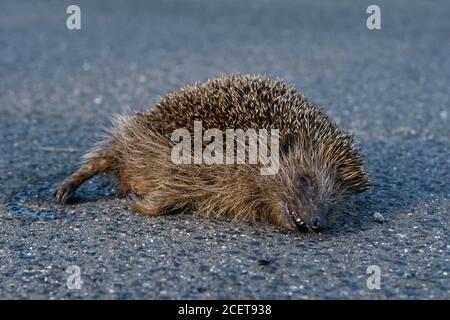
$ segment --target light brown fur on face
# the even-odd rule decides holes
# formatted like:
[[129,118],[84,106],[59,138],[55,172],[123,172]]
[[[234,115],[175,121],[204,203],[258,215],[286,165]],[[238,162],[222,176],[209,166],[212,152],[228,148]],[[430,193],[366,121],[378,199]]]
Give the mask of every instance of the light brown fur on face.
[[[106,171],[115,176],[122,190],[130,195],[130,205],[136,210],[146,215],[155,216],[175,210],[189,211],[196,215],[207,217],[231,217],[238,220],[262,221],[290,229],[309,229],[320,232],[325,227],[330,213],[342,210],[347,205],[354,194],[367,190],[370,184],[363,167],[362,156],[353,144],[353,138],[340,130],[321,108],[315,106],[293,88],[281,82],[255,76],[232,75],[170,93],[159,101],[154,109],[131,116],[116,116],[108,137],[96,145],[84,158],[81,168],[65,180],[55,191],[56,201],[66,203],[73,195],[78,186],[97,173]],[[202,120],[203,130],[214,128],[224,131],[228,128],[241,129],[280,129],[282,145],[279,172],[274,175],[264,176],[260,174],[260,165],[240,164],[236,165],[174,164],[170,157],[173,144],[169,138],[175,129],[185,127],[192,133],[194,120]]]

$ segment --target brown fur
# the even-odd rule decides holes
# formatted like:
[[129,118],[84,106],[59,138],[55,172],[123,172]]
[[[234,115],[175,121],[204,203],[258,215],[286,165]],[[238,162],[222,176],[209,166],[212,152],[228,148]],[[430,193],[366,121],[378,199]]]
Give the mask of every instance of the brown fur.
[[[315,215],[329,216],[330,212],[342,210],[354,194],[367,190],[370,184],[364,169],[361,155],[355,147],[351,136],[341,131],[322,109],[314,105],[292,87],[280,81],[257,76],[233,75],[202,83],[169,94],[160,100],[153,109],[133,116],[117,116],[107,138],[99,143],[85,156],[81,168],[61,184],[55,192],[56,199],[63,203],[70,199],[78,186],[95,174],[106,171],[115,176],[122,190],[127,193],[138,194],[130,202],[134,209],[144,214],[155,216],[173,210],[188,210],[200,216],[227,216],[235,218],[266,222],[288,228],[301,227],[289,221],[287,213],[291,213],[309,228]],[[170,157],[173,144],[169,138],[174,130],[185,126],[192,133],[194,120],[202,120],[203,129],[214,128],[224,131],[228,128],[280,129],[283,145],[279,173],[269,176],[260,175],[259,165],[242,164],[238,165],[175,165]]]

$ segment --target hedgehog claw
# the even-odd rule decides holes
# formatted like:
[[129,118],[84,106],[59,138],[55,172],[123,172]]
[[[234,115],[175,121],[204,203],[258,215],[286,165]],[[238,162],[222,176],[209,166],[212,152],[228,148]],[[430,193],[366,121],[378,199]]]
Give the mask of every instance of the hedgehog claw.
[[53,196],[57,202],[61,204],[65,204],[73,197],[74,193],[74,189],[72,186],[64,184],[62,184],[54,191]]

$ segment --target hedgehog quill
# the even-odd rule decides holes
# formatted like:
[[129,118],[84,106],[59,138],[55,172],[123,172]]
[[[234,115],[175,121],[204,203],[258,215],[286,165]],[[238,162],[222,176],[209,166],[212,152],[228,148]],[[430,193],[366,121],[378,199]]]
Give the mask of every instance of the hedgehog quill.
[[[238,220],[249,220],[273,224],[286,229],[319,232],[327,227],[331,215],[340,213],[347,208],[355,194],[368,190],[370,182],[363,165],[363,156],[355,145],[353,136],[339,129],[332,119],[319,107],[311,102],[294,88],[281,81],[259,76],[247,76],[235,74],[184,88],[166,95],[150,110],[132,115],[116,116],[106,138],[98,143],[83,157],[80,169],[63,181],[54,192],[56,201],[63,204],[69,201],[82,183],[100,172],[108,172],[115,177],[122,191],[129,195],[129,203],[133,209],[145,215],[156,216],[176,211],[188,212],[205,217],[228,217]],[[202,163],[174,163],[171,158],[175,143],[171,138],[174,131],[182,127],[193,133],[195,121],[201,121],[203,133],[211,128],[224,132],[231,128],[277,130],[280,139],[279,150],[272,149],[269,153],[279,152],[279,168],[275,174],[260,175],[261,163],[206,164]]]

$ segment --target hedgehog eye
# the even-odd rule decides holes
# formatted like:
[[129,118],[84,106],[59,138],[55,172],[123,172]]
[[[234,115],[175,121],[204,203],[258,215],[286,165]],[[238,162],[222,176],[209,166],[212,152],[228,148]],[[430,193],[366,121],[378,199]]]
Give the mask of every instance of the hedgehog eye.
[[300,188],[300,189],[305,190],[307,190],[309,188],[310,184],[309,179],[307,177],[303,176],[299,176],[298,180],[298,184]]

